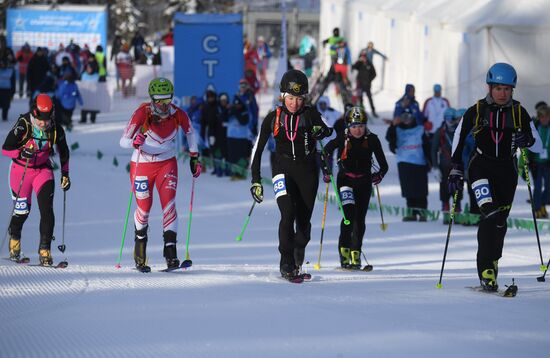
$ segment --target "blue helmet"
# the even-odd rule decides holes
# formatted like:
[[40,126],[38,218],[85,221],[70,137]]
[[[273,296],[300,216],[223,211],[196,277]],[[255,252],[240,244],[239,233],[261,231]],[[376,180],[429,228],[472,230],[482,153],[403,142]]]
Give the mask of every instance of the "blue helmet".
[[456,111],[454,108],[448,107],[444,112],[443,116],[445,121],[451,121],[455,119],[456,117]]
[[493,84],[508,85],[514,87],[516,86],[517,78],[517,74],[514,68],[510,64],[504,63],[496,63],[491,66],[487,73],[486,80],[486,84]]

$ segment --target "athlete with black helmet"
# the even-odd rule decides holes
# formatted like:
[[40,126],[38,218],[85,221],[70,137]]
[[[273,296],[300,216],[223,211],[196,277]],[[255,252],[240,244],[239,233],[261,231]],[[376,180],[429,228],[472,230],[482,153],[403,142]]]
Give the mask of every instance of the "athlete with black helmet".
[[[344,117],[346,125],[346,130],[336,138],[330,141],[325,147],[324,157],[331,157],[334,150],[338,148],[338,163],[339,171],[337,177],[337,185],[345,216],[351,223],[345,226],[343,219],[340,225],[340,232],[338,248],[340,259],[341,267],[345,269],[361,269],[361,256],[362,242],[366,227],[365,220],[371,196],[372,186],[380,183],[388,170],[387,162],[378,137],[367,128],[367,115],[362,107],[352,107],[346,113]],[[324,178],[330,177],[331,172],[329,166],[322,166]],[[373,153],[379,166],[373,166]],[[372,167],[377,168],[372,172]]]
[[55,220],[53,208],[54,178],[51,158],[54,154],[54,145],[56,145],[60,156],[61,172],[61,188],[65,191],[70,188],[69,169],[69,152],[63,127],[54,121],[54,106],[51,98],[46,94],[39,94],[33,103],[30,112],[21,115],[9,133],[2,148],[2,154],[12,158],[10,173],[10,186],[15,204],[8,230],[9,240],[10,259],[18,262],[29,259],[21,256],[21,233],[23,225],[30,213],[32,192],[35,191],[40,212],[40,234],[39,255],[40,265],[50,266],[54,263],[51,254],[51,243],[53,236]]
[[502,255],[504,240],[507,229],[507,220],[513,200],[518,181],[517,167],[514,158],[517,149],[529,148],[533,151],[538,151],[536,147],[540,146],[540,137],[535,141],[536,130],[532,129],[531,118],[526,110],[519,102],[511,99],[517,80],[516,70],[508,63],[496,63],[487,71],[486,82],[488,86],[488,93],[485,98],[479,100],[465,112],[457,128],[453,139],[452,166],[448,180],[450,193],[463,190],[463,176],[462,153],[467,135],[472,131],[475,142],[475,148],[470,158],[468,172],[468,179],[481,212],[481,216],[477,236],[478,243],[477,260],[478,275],[483,289],[489,291],[497,291],[498,261]]
[[308,80],[303,72],[296,70],[289,70],[283,76],[280,83],[281,100],[282,104],[266,116],[262,123],[260,133],[253,149],[251,169],[252,177],[251,193],[255,201],[259,203],[263,201],[263,187],[261,181],[260,165],[262,153],[271,134],[275,138],[276,146],[275,158],[272,169],[272,179],[275,196],[281,215],[279,230],[280,271],[283,277],[294,282],[301,282],[304,276],[300,272],[304,259],[305,249],[310,239],[311,226],[310,222],[318,186],[318,176],[316,172],[316,141],[329,136],[332,132],[315,108],[305,105],[305,97],[308,92]]

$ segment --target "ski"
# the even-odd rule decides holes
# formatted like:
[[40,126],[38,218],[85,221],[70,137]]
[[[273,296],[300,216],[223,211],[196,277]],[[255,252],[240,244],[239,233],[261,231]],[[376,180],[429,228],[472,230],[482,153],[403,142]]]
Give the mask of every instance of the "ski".
[[142,273],[147,273],[151,272],[151,268],[149,266],[145,265],[144,266],[136,267],[132,268],[135,270]]
[[26,257],[21,257],[21,258],[16,260],[9,258],[4,258],[4,259],[12,262],[18,264],[28,264],[30,262],[30,258]]
[[515,284],[511,284],[513,285],[507,286],[506,290],[493,291],[489,291],[485,290],[482,286],[467,286],[467,288],[477,292],[494,295],[499,297],[510,298],[516,297],[517,292],[518,288]]
[[34,267],[39,267],[57,269],[63,269],[68,267],[68,262],[66,261],[60,261],[58,264],[54,265],[48,265],[36,264],[28,265]]
[[181,269],[184,270],[185,270],[185,268],[180,266],[176,267],[170,268],[166,268],[158,271],[159,272],[173,272]]
[[345,268],[339,267],[335,268],[339,271],[348,272],[369,272],[373,271],[373,266],[369,264],[370,265],[366,265],[362,268],[355,269],[349,268]]

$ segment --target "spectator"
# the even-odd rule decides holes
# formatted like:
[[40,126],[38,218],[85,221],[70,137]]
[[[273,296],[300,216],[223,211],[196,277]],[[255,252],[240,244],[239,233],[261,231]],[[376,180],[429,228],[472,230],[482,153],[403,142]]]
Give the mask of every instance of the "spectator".
[[72,115],[76,105],[77,100],[82,107],[83,101],[76,83],[74,73],[67,72],[64,77],[63,81],[60,83],[56,92],[56,96],[60,105],[59,109],[61,113],[61,124],[65,126],[68,130],[72,129]]
[[358,61],[354,64],[353,64],[352,68],[358,71],[356,79],[356,88],[357,94],[361,107],[363,107],[363,93],[366,93],[372,112],[373,117],[378,117],[375,108],[372,97],[371,88],[371,84],[376,76],[376,72],[372,62],[369,61],[365,53],[361,53]]
[[408,212],[402,221],[427,221],[426,215],[428,192],[428,183],[429,157],[430,151],[428,138],[424,131],[423,126],[419,125],[410,111],[410,109],[406,109],[401,114],[388,129],[386,137],[389,143],[390,151],[397,156],[398,172],[402,195],[406,200]]
[[312,73],[313,62],[316,57],[316,47],[317,45],[315,39],[306,33],[301,40],[299,50],[299,55],[304,61],[304,71],[307,77],[311,77]]
[[2,121],[7,121],[8,117],[8,113],[10,106],[12,100],[15,93],[15,72],[14,68],[8,65],[5,59],[0,59],[0,107],[2,111]]
[[543,150],[540,154],[529,152],[530,157],[529,161],[530,169],[534,179],[534,190],[533,195],[535,214],[537,218],[548,218],[548,214],[545,206],[550,203],[550,108],[546,106],[540,106],[537,112],[538,120],[536,127],[542,140]]
[[[81,77],[81,81],[86,82],[99,82],[100,77],[96,67],[94,69],[93,62],[89,62],[84,73],[83,73]],[[90,122],[95,124],[96,116],[100,111],[95,110],[88,110],[83,107],[81,110],[81,120],[78,122],[83,124],[87,122],[87,117],[90,113]]]
[[139,63],[141,57],[144,49],[145,41],[144,37],[141,34],[139,30],[135,33],[135,34],[131,41],[131,44],[129,44],[133,47],[134,53],[134,58],[135,62]]
[[421,111],[420,113],[419,105],[415,98],[415,87],[411,84],[407,84],[405,88],[405,94],[395,103],[395,107],[393,117],[395,123],[395,120],[399,121],[400,116],[406,111],[411,114],[416,121],[416,124],[423,126],[424,121]]
[[[94,55],[95,59],[96,63],[97,62],[99,78],[99,82],[106,82],[107,70],[106,71],[107,65],[107,63],[105,54],[101,45],[96,46],[96,51]],[[117,78],[117,87],[118,85],[118,76]],[[117,77],[118,75],[118,69],[117,71]]]
[[233,105],[230,111],[230,116],[228,122],[227,134],[228,156],[228,161],[232,166],[232,175],[231,180],[242,180],[246,179],[246,174],[235,169],[239,167],[244,168],[248,166],[248,158],[250,155],[251,144],[249,131],[250,111],[239,95],[235,95],[233,101]]
[[58,78],[63,79],[65,78],[66,74],[70,73],[76,80],[77,74],[77,73],[70,60],[70,56],[67,56],[63,57],[61,66],[59,68]]
[[[120,77],[119,70],[117,64],[117,57],[119,53],[121,50],[123,42],[122,38],[118,32],[119,31],[117,31],[114,38],[112,44],[110,60],[115,62],[116,74],[116,86],[118,92],[120,89]],[[97,63],[101,63],[100,59]],[[98,51],[96,48],[96,55]]]
[[46,53],[44,49],[40,47],[38,47],[35,53],[30,60],[27,69],[27,82],[28,92],[32,94],[36,91],[38,87],[44,80],[50,68]]
[[117,63],[117,67],[119,72],[121,83],[121,87],[124,97],[128,97],[130,95],[134,73],[134,67],[132,58],[129,53],[130,47],[126,42],[122,47],[116,58]]
[[222,166],[223,170],[223,175],[230,176],[231,172],[228,167],[228,163],[227,160],[228,156],[227,145],[227,128],[230,110],[229,96],[225,93],[221,93],[219,96],[219,118],[215,141],[218,148],[220,148],[221,157],[223,162]]
[[256,48],[257,53],[259,60],[257,67],[260,79],[260,86],[266,93],[268,86],[269,88],[266,75],[267,68],[268,70],[269,60],[272,55],[270,49],[265,40],[263,36],[259,36],[257,41]]
[[[252,88],[248,84],[246,80],[241,79],[239,86],[239,91],[237,95],[246,108],[249,113],[249,131],[250,135],[249,138],[251,142],[254,142],[256,137],[258,133],[258,126],[259,108]],[[250,145],[249,151],[251,152],[252,146]]]
[[334,61],[331,63],[335,63],[336,55],[336,45],[342,41],[346,41],[345,40],[344,38],[340,36],[340,31],[337,27],[333,29],[333,36],[330,37],[324,40],[323,41],[323,46],[329,45],[331,59]]
[[426,121],[424,124],[426,131],[430,133],[430,136],[433,136],[435,132],[440,128],[443,123],[444,115],[445,111],[450,107],[449,101],[445,98],[441,96],[442,88],[440,84],[434,84],[433,89],[434,95],[426,100],[422,112],[425,119],[426,117]]
[[212,174],[220,177],[223,175],[220,143],[217,143],[216,137],[218,137],[217,132],[220,126],[220,111],[217,99],[217,94],[212,90],[207,90],[205,94],[206,101],[203,106],[201,117],[201,132],[200,134],[204,141],[207,142],[210,150],[210,154],[213,159],[214,169]]
[[[19,97],[22,98],[24,93],[24,86],[26,81],[27,75],[27,70],[29,62],[33,55],[33,53],[28,43],[25,43],[21,49],[16,53],[16,59],[19,64],[19,76],[18,80],[19,86]],[[27,96],[30,97],[30,94],[28,90],[28,84],[27,86]]]
[[167,33],[162,36],[162,42],[164,42],[164,45],[169,46],[173,46],[174,44],[173,34],[173,30],[172,27],[170,27]]
[[372,41],[369,41],[366,48],[362,50],[361,51],[361,52],[366,54],[368,61],[373,62],[374,55],[378,55],[381,56],[384,61],[388,60],[388,57],[383,54],[374,48],[374,45]]

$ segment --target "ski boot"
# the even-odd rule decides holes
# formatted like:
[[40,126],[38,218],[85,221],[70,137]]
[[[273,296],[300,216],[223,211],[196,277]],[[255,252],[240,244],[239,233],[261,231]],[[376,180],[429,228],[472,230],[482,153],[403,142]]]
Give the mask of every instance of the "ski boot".
[[136,268],[138,271],[146,273],[151,271],[151,269],[146,263],[147,261],[146,256],[147,236],[147,232],[148,226],[146,226],[140,230],[135,229],[135,238],[134,257]]
[[305,280],[303,278],[299,273],[299,272],[296,268],[296,266],[286,264],[282,264],[280,267],[280,271],[282,278],[290,282],[295,283],[301,283]]
[[176,235],[174,231],[169,230],[164,233],[164,252],[163,252],[166,262],[167,266],[167,270],[172,270],[180,268],[180,262],[177,257],[176,242],[177,244]]
[[294,257],[297,271],[299,276],[301,276],[304,280],[308,281],[311,280],[311,274],[302,271],[302,266],[304,261],[305,253],[305,248],[294,248]]
[[341,268],[344,269],[350,269],[351,261],[351,253],[349,248],[341,247],[340,247],[339,251]]
[[495,271],[492,269],[487,269],[482,272],[482,278],[480,281],[481,286],[484,291],[494,292],[498,291],[498,284],[497,284]]
[[11,236],[10,235],[9,248],[9,259],[13,261],[18,262],[21,260],[21,250],[20,239],[17,239]]
[[351,252],[351,260],[350,269],[355,270],[360,270],[362,266],[361,263],[361,251],[353,250]]
[[51,254],[51,250],[49,249],[45,249],[41,248],[40,250],[39,248],[39,257],[40,265],[43,266],[48,266],[48,267],[53,265],[53,260]]

